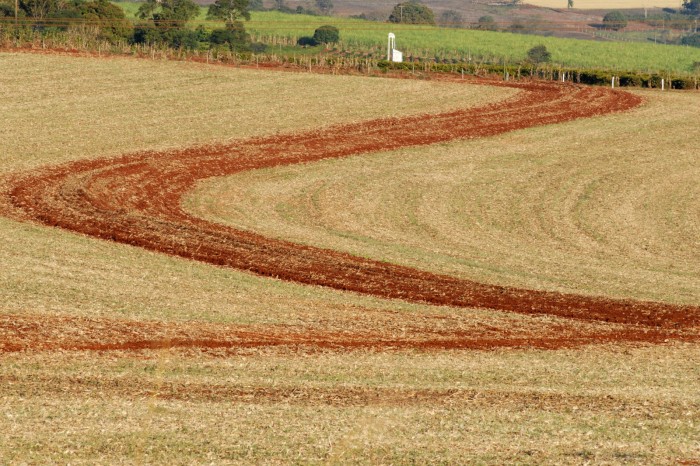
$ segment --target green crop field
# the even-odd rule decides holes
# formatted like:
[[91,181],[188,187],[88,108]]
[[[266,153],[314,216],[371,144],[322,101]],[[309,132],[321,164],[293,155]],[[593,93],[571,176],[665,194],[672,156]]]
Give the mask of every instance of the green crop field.
[[[426,57],[442,56],[465,58],[484,58],[496,61],[516,62],[524,60],[530,48],[543,43],[551,53],[553,62],[567,67],[594,68],[651,72],[671,72],[690,73],[694,71],[694,63],[700,62],[700,48],[633,42],[601,42],[508,33],[382,23],[356,19],[283,14],[278,12],[253,12],[251,21],[245,27],[258,39],[266,40],[274,36],[294,38],[312,35],[317,27],[328,24],[338,27],[341,32],[341,47],[366,52],[371,51],[380,56],[384,52],[388,32],[394,32],[397,36],[397,48],[407,55]],[[205,9],[193,24],[205,24],[209,29],[223,24],[205,21]],[[117,3],[133,16],[139,4],[129,3]]]
[[324,24],[332,24],[340,29],[342,42],[348,47],[384,49],[388,32],[394,32],[397,36],[397,48],[409,55],[430,56],[437,54],[468,56],[499,57],[511,61],[519,61],[524,59],[528,50],[537,45],[544,44],[552,54],[552,61],[568,67],[603,68],[622,70],[663,71],[691,72],[694,62],[700,61],[700,49],[687,47],[654,44],[619,42],[599,42],[507,33],[381,23],[358,20],[281,14],[273,12],[255,13],[247,28],[254,33],[296,36],[311,35],[316,28]]

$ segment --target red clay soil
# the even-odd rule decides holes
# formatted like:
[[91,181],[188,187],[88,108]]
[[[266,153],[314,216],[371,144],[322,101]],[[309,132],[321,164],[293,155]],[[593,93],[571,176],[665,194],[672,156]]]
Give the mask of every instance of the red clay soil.
[[110,159],[80,161],[13,176],[4,194],[7,215],[172,255],[309,285],[317,285],[393,299],[461,307],[484,308],[527,314],[544,314],[561,317],[670,330],[699,326],[700,307],[595,297],[495,286],[275,239],[213,223],[190,215],[181,208],[182,197],[203,179],[253,170],[464,139],[487,137],[519,129],[624,111],[638,106],[642,99],[628,93],[599,88],[543,83],[487,83],[520,89],[519,95],[511,99],[481,108],[333,126],[302,134],[289,134],[241,140],[231,143],[160,152],[143,152]]
[[[575,348],[593,344],[623,343],[660,344],[672,341],[691,342],[700,340],[698,330],[676,330],[653,327],[602,324],[577,326],[559,322],[537,322],[519,329],[499,327],[479,328],[470,331],[440,329],[425,322],[411,327],[407,317],[399,318],[403,330],[399,338],[391,329],[384,327],[372,328],[372,323],[343,331],[333,330],[316,326],[290,325],[238,325],[196,322],[135,321],[99,318],[35,315],[0,315],[0,353],[72,351],[138,351],[184,349],[194,349],[215,353],[265,348],[301,351],[403,350],[412,349],[424,351],[449,350],[488,350],[502,348],[554,349]],[[357,319],[369,317],[359,312]]]

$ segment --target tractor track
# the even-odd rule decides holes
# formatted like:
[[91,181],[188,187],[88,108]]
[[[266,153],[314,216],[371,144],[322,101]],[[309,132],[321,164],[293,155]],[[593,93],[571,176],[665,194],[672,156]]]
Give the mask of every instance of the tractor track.
[[[513,87],[521,91],[513,98],[480,108],[332,126],[305,133],[260,137],[220,144],[165,151],[140,152],[115,158],[85,160],[18,174],[5,179],[0,211],[8,216],[176,256],[288,281],[387,298],[437,305],[488,309],[532,315],[548,315],[560,318],[625,326],[626,330],[603,334],[584,334],[538,344],[535,337],[507,342],[484,339],[481,344],[398,342],[375,337],[367,345],[343,342],[327,335],[309,339],[305,344],[322,347],[324,341],[339,347],[390,347],[426,349],[520,347],[558,348],[599,342],[630,341],[657,343],[674,339],[697,341],[700,322],[700,307],[522,289],[486,284],[271,238],[203,220],[184,211],[180,201],[200,180],[254,170],[465,139],[487,137],[526,128],[625,111],[640,105],[642,99],[629,93],[600,88],[544,83],[510,83],[479,81],[486,84]],[[83,346],[84,350],[131,349],[127,346],[105,344],[101,347]],[[140,340],[139,349],[159,348],[158,340]],[[205,340],[190,339],[191,346],[208,346]],[[185,339],[171,346],[189,346]],[[1,352],[14,350],[10,343]]]

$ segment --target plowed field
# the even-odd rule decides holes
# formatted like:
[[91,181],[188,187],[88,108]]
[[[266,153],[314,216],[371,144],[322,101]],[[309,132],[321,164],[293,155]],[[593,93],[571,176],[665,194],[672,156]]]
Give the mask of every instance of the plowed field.
[[[0,429],[9,443],[0,452],[11,460],[168,462],[177,453],[183,462],[346,462],[404,463],[413,461],[496,462],[663,461],[691,461],[699,452],[692,442],[693,426],[699,421],[698,398],[684,391],[697,374],[697,343],[700,339],[700,308],[692,298],[688,304],[492,284],[416,266],[404,265],[294,241],[205,219],[184,206],[183,201],[205,180],[292,166],[311,167],[313,163],[406,149],[418,150],[456,141],[484,140],[517,131],[595,118],[604,126],[610,115],[634,114],[645,101],[638,95],[606,89],[553,84],[435,79],[431,84],[455,93],[506,90],[491,103],[436,111],[401,110],[401,115],[383,115],[379,105],[368,118],[340,118],[311,132],[303,126],[211,143],[179,148],[130,151],[118,156],[60,154],[60,164],[20,162],[2,178],[0,206],[9,243],[21,249],[24,236],[35,252],[12,252],[5,273],[18,285],[1,290],[7,300],[0,312],[1,408],[10,424]],[[56,276],[58,283],[16,278],[20,258],[29,274]],[[93,291],[91,280],[114,284],[114,290]],[[222,82],[240,71],[223,69],[212,81]],[[55,241],[58,248],[35,239],[36,231]],[[251,82],[275,71],[252,73]],[[139,310],[139,301],[148,299],[147,311]],[[655,432],[640,433],[642,424]],[[528,424],[540,433],[531,437]]]
[[[164,152],[143,153],[112,159],[74,163],[24,175],[12,180],[6,198],[18,217],[148,249],[281,279],[392,298],[441,305],[495,309],[528,314],[539,314],[665,329],[662,340],[669,336],[668,331],[697,327],[700,322],[700,308],[648,302],[625,301],[491,286],[281,241],[203,221],[184,212],[181,207],[182,198],[201,179],[228,175],[243,171],[393,149],[407,146],[426,145],[462,138],[486,137],[518,129],[627,110],[641,103],[638,98],[627,93],[591,88],[542,84],[512,84],[522,92],[518,97],[502,103],[476,109],[332,127],[316,132],[239,141],[228,144]],[[638,339],[637,332],[631,332],[629,338]]]

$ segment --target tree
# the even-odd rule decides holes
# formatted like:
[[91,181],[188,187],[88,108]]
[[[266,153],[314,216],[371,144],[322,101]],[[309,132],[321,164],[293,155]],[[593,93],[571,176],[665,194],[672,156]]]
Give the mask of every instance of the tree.
[[461,27],[463,24],[463,18],[461,14],[457,11],[453,10],[446,10],[441,13],[440,19],[440,25],[447,27]]
[[495,31],[498,29],[497,25],[493,17],[488,15],[478,18],[478,29],[482,30]]
[[435,25],[435,20],[433,11],[429,8],[414,1],[407,1],[409,2],[399,3],[394,7],[388,21],[395,23],[418,24],[428,24]]
[[310,46],[312,47],[318,45],[318,44],[313,37],[307,36],[301,36],[297,41],[297,45],[304,47],[308,47]]
[[29,17],[37,20],[41,20],[53,13],[59,10],[58,2],[55,0],[19,0],[19,8]]
[[207,19],[216,20],[216,19],[223,20],[228,24],[232,24],[241,19],[250,20],[249,4],[249,0],[217,0],[209,6],[207,14]]
[[84,3],[80,6],[83,19],[89,24],[101,27],[100,28],[102,38],[112,41],[130,38],[133,33],[131,22],[127,20],[123,9],[106,0],[95,0]]
[[[695,34],[684,37],[681,41],[681,44],[696,47],[700,47],[700,34]],[[697,64],[700,64],[700,62],[696,62],[696,71],[698,71],[699,66],[698,68]]]
[[318,44],[322,44],[337,43],[339,40],[339,31],[337,27],[329,25],[325,25],[316,29],[313,36],[313,40]]
[[694,15],[700,15],[700,0],[684,0],[683,5],[684,13]]
[[235,21],[233,22],[227,22],[225,29],[214,29],[209,36],[209,43],[215,45],[226,45],[231,50],[246,50],[250,44],[250,36],[245,30],[243,23],[239,21]]
[[567,6],[570,10],[571,9],[574,7],[574,0],[568,0],[567,2]]
[[185,23],[195,18],[199,13],[199,6],[192,0],[148,0],[141,5],[138,11],[138,17],[145,19],[151,19],[156,27],[165,28],[184,28]]
[[544,45],[539,45],[530,49],[527,54],[528,60],[529,61],[535,64],[550,62],[551,58],[551,54]]
[[321,13],[322,14],[327,16],[331,13],[333,9],[333,5],[332,0],[316,0],[316,5]]
[[146,0],[138,10],[138,16],[149,21],[138,25],[134,29],[133,42],[138,43],[165,43],[174,48],[180,48],[193,49],[198,48],[202,33],[186,29],[186,23],[197,16],[200,10],[199,6],[191,0]]
[[0,3],[0,18],[9,18],[14,17],[14,10],[13,6],[10,5],[5,3]]
[[614,30],[619,30],[625,28],[627,25],[627,20],[624,14],[618,10],[614,10],[606,14],[603,19],[603,23],[604,27]]
[[17,15],[22,16],[21,11],[25,16],[34,19],[34,26],[41,29],[52,28],[67,30],[69,26],[80,23],[81,18],[80,5],[83,0],[20,0],[18,3],[19,10]]

